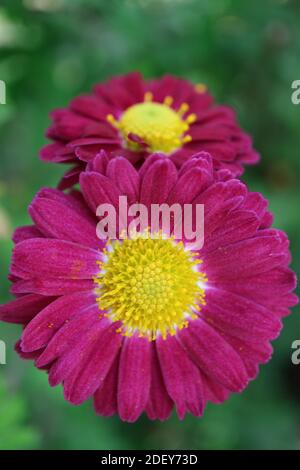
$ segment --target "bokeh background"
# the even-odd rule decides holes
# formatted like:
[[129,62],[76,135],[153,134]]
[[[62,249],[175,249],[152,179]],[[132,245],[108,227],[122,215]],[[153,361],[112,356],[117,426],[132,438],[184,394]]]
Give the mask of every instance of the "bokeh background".
[[[93,84],[114,75],[138,69],[148,78],[170,73],[207,84],[219,102],[230,104],[235,108],[242,126],[253,135],[255,146],[263,154],[260,166],[248,169],[244,178],[252,190],[262,191],[269,199],[276,225],[290,235],[294,269],[299,271],[300,255],[299,240],[300,218],[300,105],[296,106],[291,103],[291,82],[300,78],[300,4],[298,0],[254,0],[250,2],[234,0],[0,0],[0,79],[7,83],[7,104],[0,107],[0,303],[9,300],[7,274],[12,245],[9,237],[16,226],[28,223],[27,206],[40,186],[55,186],[64,168],[45,164],[38,160],[38,151],[45,142],[44,132],[49,123],[48,113],[52,108],[65,106],[74,95],[89,91]],[[166,423],[151,422],[144,418],[132,425],[123,423],[117,418],[102,419],[94,415],[91,402],[77,408],[64,402],[61,388],[52,389],[48,386],[46,374],[35,370],[31,363],[22,362],[13,351],[13,346],[21,332],[19,327],[0,324],[0,338],[7,342],[7,366],[0,366],[0,449],[300,449],[300,366],[291,365],[291,343],[300,337],[300,310],[294,309],[293,315],[284,321],[285,327],[281,336],[274,344],[275,350],[272,362],[262,368],[259,376],[242,395],[232,396],[226,404],[208,406],[202,420],[189,416],[181,423],[175,415]]]

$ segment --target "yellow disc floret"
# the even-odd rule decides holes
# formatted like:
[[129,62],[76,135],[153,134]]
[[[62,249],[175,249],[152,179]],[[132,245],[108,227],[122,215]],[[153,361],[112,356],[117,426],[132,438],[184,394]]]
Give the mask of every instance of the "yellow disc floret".
[[196,314],[205,302],[204,285],[207,279],[199,269],[200,260],[194,258],[191,252],[185,249],[182,242],[177,243],[171,238],[153,238],[137,236],[137,237],[120,241],[109,242],[104,254],[104,261],[100,262],[100,273],[95,277],[98,307],[113,321],[121,321],[122,327],[118,331],[126,336],[131,336],[136,333],[153,341],[159,334],[165,339],[168,334],[174,335],[178,329],[182,329],[188,325],[188,320],[196,318]]
[[125,146],[133,150],[141,150],[144,146],[150,152],[161,151],[168,154],[181,147],[183,144],[191,141],[191,137],[185,133],[189,130],[189,126],[197,119],[195,115],[191,114],[184,118],[182,117],[187,113],[189,106],[184,102],[177,111],[171,108],[173,99],[167,95],[163,103],[152,102],[152,93],[146,93],[144,102],[135,104],[127,109],[121,116],[119,120],[116,120],[113,115],[108,115],[107,119],[111,124],[119,130],[124,140]]

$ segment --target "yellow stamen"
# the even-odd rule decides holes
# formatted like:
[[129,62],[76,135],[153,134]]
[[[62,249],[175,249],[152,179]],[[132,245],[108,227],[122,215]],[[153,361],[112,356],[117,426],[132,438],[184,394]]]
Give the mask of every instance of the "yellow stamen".
[[116,127],[118,124],[118,122],[112,114],[108,114],[106,119],[107,119],[108,122],[112,125]]
[[106,311],[109,318],[113,321],[121,321],[122,325],[118,332],[125,336],[131,336],[136,333],[142,337],[147,337],[150,341],[156,339],[159,334],[165,339],[169,335],[174,335],[179,330],[188,326],[190,320],[197,318],[197,313],[205,302],[204,285],[207,279],[204,273],[199,270],[200,260],[196,259],[184,246],[182,242],[176,244],[172,238],[153,238],[137,236],[132,238],[121,241],[108,242],[109,247],[106,251],[105,261],[99,263],[100,271],[95,278],[97,298],[99,309]]
[[[150,92],[146,92],[144,98],[144,102],[135,104],[124,111],[124,112],[118,121],[111,113],[107,117],[107,121],[117,129],[119,130],[124,140],[124,145],[131,150],[139,151],[144,148],[151,152],[160,151],[169,154],[181,147],[185,143],[190,142],[190,136],[187,140],[185,133],[189,130],[189,126],[195,122],[198,117],[193,113],[183,119],[184,114],[188,111],[189,107],[188,103],[183,103],[177,111],[172,108],[173,98],[170,96],[166,96],[163,103],[153,102],[153,94]],[[132,134],[136,136],[140,139],[140,143],[135,141],[131,138]]]
[[197,115],[195,113],[191,113],[193,114],[188,115],[185,121],[189,124],[193,124],[197,119]]
[[173,103],[173,98],[170,96],[166,96],[164,100],[164,104],[168,106],[171,106]]
[[153,98],[153,96],[152,92],[146,92],[144,96],[144,101],[147,102],[152,102]]
[[189,110],[189,105],[186,103],[182,103],[178,111],[178,113],[181,117],[182,116]]
[[207,91],[207,87],[206,85],[202,83],[199,83],[195,85],[195,89],[197,93],[201,94],[206,92]]
[[190,135],[186,135],[185,137],[184,135],[183,142],[184,143],[188,143],[192,141],[192,137]]

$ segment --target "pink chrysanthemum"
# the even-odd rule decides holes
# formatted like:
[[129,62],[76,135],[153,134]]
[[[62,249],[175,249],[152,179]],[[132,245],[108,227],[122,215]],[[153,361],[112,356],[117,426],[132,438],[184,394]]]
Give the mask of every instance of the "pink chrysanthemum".
[[[65,399],[78,405],[93,395],[96,412],[107,417],[118,413],[122,420],[133,422],[144,412],[152,419],[166,420],[175,406],[180,419],[188,412],[200,417],[207,402],[222,403],[231,392],[241,392],[257,374],[259,364],[269,361],[272,350],[270,341],[277,337],[282,325],[281,319],[298,300],[293,293],[296,281],[294,273],[288,268],[290,257],[287,237],[283,232],[269,227],[273,221],[265,200],[259,193],[250,193],[242,182],[233,178],[227,170],[214,172],[211,158],[203,153],[193,157],[178,170],[172,161],[157,154],[150,157],[138,172],[126,158],[109,159],[102,152],[80,177],[81,193],[76,190],[67,195],[56,189],[42,189],[28,208],[35,225],[17,229],[14,236],[15,246],[11,268],[12,292],[18,298],[0,308],[0,318],[5,321],[24,325],[24,332],[16,348],[23,358],[34,359],[37,367],[48,370],[50,385],[63,384]],[[201,250],[192,252],[183,242],[176,243],[172,238],[136,238],[103,242],[96,237],[96,208],[103,203],[117,204],[119,195],[127,195],[129,203],[139,202],[148,206],[154,203],[205,204],[205,242]]]
[[191,155],[203,150],[210,152],[214,160],[215,168],[227,168],[235,175],[240,175],[243,171],[243,164],[252,164],[258,161],[258,154],[253,150],[251,138],[239,128],[233,110],[226,106],[216,106],[203,84],[194,85],[185,80],[170,76],[166,76],[158,80],[144,81],[138,72],[116,77],[95,87],[93,94],[75,98],[68,108],[55,110],[52,114],[53,123],[46,135],[55,142],[41,149],[41,158],[46,161],[75,164],[61,182],[61,188],[71,186],[78,181],[79,174],[85,167],[87,163],[92,161],[100,150],[104,149],[111,156],[126,156],[137,168],[149,154],[159,151],[166,153],[179,168]]

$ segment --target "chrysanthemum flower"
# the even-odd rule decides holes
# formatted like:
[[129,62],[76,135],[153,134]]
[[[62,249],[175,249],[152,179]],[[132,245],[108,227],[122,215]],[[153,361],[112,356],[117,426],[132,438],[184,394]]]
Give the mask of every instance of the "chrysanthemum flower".
[[71,186],[78,181],[79,174],[85,167],[87,163],[92,161],[100,150],[104,149],[111,156],[126,156],[137,168],[149,154],[159,151],[164,153],[179,167],[192,155],[201,150],[210,152],[214,160],[214,168],[227,168],[235,175],[240,175],[243,171],[243,165],[257,163],[258,155],[252,148],[251,138],[239,128],[233,110],[226,106],[216,106],[203,84],[194,85],[185,80],[170,76],[166,76],[159,80],[143,81],[139,73],[132,73],[127,75],[114,78],[95,87],[93,94],[75,98],[68,108],[55,110],[52,114],[53,123],[47,132],[47,137],[55,141],[41,150],[41,158],[47,161],[74,164],[61,183],[61,188]]
[[[53,189],[42,189],[28,208],[34,225],[17,229],[14,236],[15,246],[11,267],[12,292],[18,298],[0,308],[0,319],[25,326],[17,349],[22,357],[35,360],[36,367],[48,370],[50,385],[63,384],[65,399],[77,405],[93,396],[96,412],[107,417],[117,413],[122,420],[133,422],[144,412],[152,419],[166,420],[175,406],[180,419],[188,412],[200,417],[207,402],[221,403],[233,392],[241,392],[257,374],[259,364],[269,361],[272,350],[270,341],[277,337],[282,325],[281,319],[298,300],[294,294],[295,276],[288,266],[290,259],[287,236],[282,232],[271,227],[272,217],[267,208],[267,203],[259,193],[251,193],[243,183],[233,178],[227,170],[214,172],[211,158],[203,153],[192,158],[178,171],[172,161],[157,154],[150,157],[138,172],[127,159],[121,157],[109,160],[102,152],[80,177],[81,192],[73,191],[69,194]],[[96,208],[102,203],[111,203],[118,209],[119,195],[126,195],[130,204],[137,202],[146,204],[205,204],[205,239],[203,248],[194,252],[185,242],[161,235],[154,238],[139,236],[125,239],[101,240],[96,236]]]

